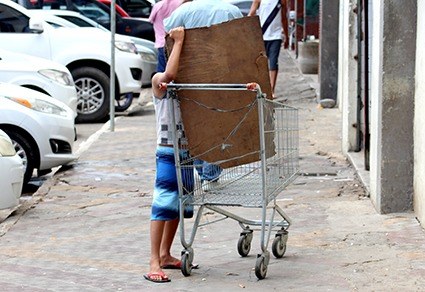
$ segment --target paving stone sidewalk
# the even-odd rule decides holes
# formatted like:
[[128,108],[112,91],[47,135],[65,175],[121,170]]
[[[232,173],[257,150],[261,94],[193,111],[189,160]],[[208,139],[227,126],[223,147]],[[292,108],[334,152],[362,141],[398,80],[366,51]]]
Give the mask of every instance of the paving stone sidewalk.
[[[186,278],[177,270],[167,271],[173,282],[166,284],[154,284],[143,279],[143,274],[148,271],[149,247],[149,216],[155,170],[155,121],[153,111],[148,109],[117,119],[114,133],[107,131],[105,126],[91,146],[81,154],[80,159],[70,167],[64,167],[31,198],[24,201],[22,207],[0,224],[0,286],[2,291],[238,291],[410,291],[425,291],[425,235],[412,213],[378,215],[353,169],[340,151],[340,113],[337,108],[323,109],[317,106],[316,97],[317,81],[314,76],[302,76],[290,53],[282,51],[277,96],[288,104],[299,108],[301,176],[278,196],[278,204],[292,218],[286,254],[282,259],[271,258],[266,279],[258,281],[254,272],[256,254],[260,252],[259,232],[255,231],[250,256],[241,259],[236,249],[240,228],[236,221],[227,220],[200,227],[194,243],[195,261],[201,267]],[[260,219],[260,209],[239,208],[235,211],[248,218]],[[207,212],[202,221],[212,221],[219,216],[213,212]],[[173,250],[178,256],[182,248],[177,235]],[[185,229],[191,230],[190,219]]]

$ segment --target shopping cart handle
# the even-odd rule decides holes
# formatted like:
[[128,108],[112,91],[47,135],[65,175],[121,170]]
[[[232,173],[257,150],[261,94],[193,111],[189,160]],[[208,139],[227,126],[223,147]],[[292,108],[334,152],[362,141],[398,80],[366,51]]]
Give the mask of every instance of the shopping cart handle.
[[246,83],[248,84],[246,86],[247,90],[254,91],[258,91],[260,87],[259,86],[257,83],[253,82],[251,83]]

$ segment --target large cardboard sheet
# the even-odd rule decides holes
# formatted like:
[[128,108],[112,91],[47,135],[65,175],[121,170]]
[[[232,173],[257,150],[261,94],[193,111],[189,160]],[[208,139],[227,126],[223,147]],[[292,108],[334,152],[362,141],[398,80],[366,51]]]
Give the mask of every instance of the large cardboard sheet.
[[[183,121],[191,155],[212,163],[218,163],[225,168],[260,160],[258,151],[260,150],[258,109],[255,92],[245,91],[228,91],[182,90],[178,92]],[[242,84],[252,82],[256,82],[261,86],[261,90],[270,97],[271,93],[267,61],[261,29],[258,17],[245,17],[209,27],[190,29],[186,30],[185,40],[181,56],[179,69],[175,83],[187,83]],[[172,48],[172,39],[167,39],[167,52]],[[273,148],[267,151],[269,155],[273,152],[274,146],[268,145]]]

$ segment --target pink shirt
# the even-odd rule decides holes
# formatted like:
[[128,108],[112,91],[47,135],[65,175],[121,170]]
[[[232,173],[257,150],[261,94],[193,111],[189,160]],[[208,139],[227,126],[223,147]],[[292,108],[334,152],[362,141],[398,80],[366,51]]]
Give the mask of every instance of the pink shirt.
[[171,15],[172,12],[181,4],[182,0],[162,0],[154,4],[152,11],[150,15],[149,20],[153,25],[155,33],[155,48],[165,47],[165,31],[163,21],[166,18]]

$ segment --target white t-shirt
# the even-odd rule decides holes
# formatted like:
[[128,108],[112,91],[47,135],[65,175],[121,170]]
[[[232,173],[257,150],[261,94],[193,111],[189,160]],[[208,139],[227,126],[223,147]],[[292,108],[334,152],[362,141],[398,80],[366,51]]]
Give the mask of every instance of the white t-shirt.
[[[156,116],[157,143],[157,144],[168,145],[173,145],[173,130],[174,126],[171,124],[172,118],[170,115],[170,109],[169,111],[170,104],[169,100],[165,97],[161,99],[153,97],[154,101],[154,105]],[[177,136],[181,145],[187,144],[186,138],[185,138],[179,103],[177,99],[173,99],[175,120],[177,125]]]
[[[282,26],[281,9],[279,11],[271,23],[266,31],[263,35],[263,39],[268,41],[271,40],[277,40],[282,39]],[[261,0],[260,5],[257,11],[258,16],[259,15],[260,19],[261,27],[276,6],[278,1],[280,2],[282,0]]]

